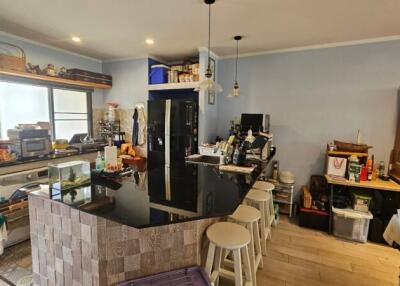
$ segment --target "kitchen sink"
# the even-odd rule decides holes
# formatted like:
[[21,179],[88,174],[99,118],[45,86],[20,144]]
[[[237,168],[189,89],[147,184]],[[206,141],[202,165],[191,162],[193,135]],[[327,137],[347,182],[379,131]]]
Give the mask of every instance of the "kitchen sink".
[[197,155],[192,155],[185,158],[186,163],[196,164],[213,165],[219,165],[220,161],[220,157],[218,156],[201,155],[195,154]]

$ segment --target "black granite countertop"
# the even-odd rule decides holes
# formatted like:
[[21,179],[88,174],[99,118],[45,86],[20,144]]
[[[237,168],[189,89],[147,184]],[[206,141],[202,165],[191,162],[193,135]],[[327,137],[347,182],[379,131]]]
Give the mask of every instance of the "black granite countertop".
[[[90,185],[66,191],[50,190],[50,199],[58,201],[83,211],[96,215],[136,228],[142,228],[213,217],[220,217],[232,214],[237,207],[242,201],[261,172],[261,164],[258,163],[256,169],[250,174],[240,174],[220,171],[218,166],[197,164],[183,164],[173,165],[168,168],[163,167],[141,172],[136,172],[129,176],[116,179],[105,178],[92,174],[92,180]],[[32,192],[34,196],[39,192]],[[164,176],[167,172],[170,176]]]

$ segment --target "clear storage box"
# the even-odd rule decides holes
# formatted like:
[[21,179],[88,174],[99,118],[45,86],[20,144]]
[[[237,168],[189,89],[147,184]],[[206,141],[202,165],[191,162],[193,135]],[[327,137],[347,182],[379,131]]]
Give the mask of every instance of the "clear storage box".
[[335,236],[346,239],[361,242],[366,242],[367,240],[370,220],[374,217],[372,215],[369,211],[368,213],[356,211],[351,209],[340,209],[332,207],[334,217],[333,222],[333,232]]
[[90,162],[84,161],[72,161],[64,163],[56,164],[49,164],[49,184],[51,189],[61,190],[65,190],[75,188],[80,186],[89,184],[91,181],[91,177]]

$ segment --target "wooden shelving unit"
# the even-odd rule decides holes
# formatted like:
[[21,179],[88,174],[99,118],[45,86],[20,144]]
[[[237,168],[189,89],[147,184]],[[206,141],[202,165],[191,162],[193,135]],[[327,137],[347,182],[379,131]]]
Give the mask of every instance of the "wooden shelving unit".
[[21,78],[38,81],[44,83],[53,83],[57,84],[68,85],[78,87],[90,88],[101,89],[108,89],[112,87],[111,85],[87,82],[83,81],[67,79],[42,75],[34,74],[30,73],[11,70],[4,69],[0,69],[0,76],[5,76]]
[[199,84],[199,82],[195,81],[197,82],[189,82],[175,83],[157,84],[149,84],[148,86],[148,90],[150,91],[161,90],[165,90],[184,89],[192,89],[196,88]]

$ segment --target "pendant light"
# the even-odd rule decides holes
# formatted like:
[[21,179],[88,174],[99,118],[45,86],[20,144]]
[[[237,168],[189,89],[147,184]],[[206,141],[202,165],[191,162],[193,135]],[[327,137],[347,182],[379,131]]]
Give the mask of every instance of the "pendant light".
[[200,83],[195,89],[197,91],[202,91],[213,92],[217,93],[222,92],[222,87],[217,83],[213,80],[213,71],[211,70],[210,59],[211,33],[211,5],[215,3],[215,0],[204,0],[204,3],[208,5],[209,12],[208,19],[208,50],[207,67],[205,73],[205,79],[202,81]]
[[238,81],[238,64],[239,46],[239,42],[242,38],[242,36],[235,36],[234,39],[236,42],[236,54],[235,73],[235,79],[233,88],[229,94],[228,97],[232,98],[236,98],[240,96],[240,91]]

